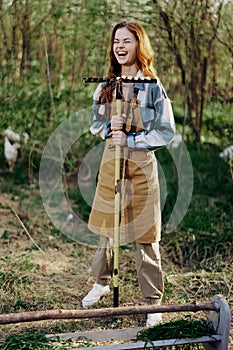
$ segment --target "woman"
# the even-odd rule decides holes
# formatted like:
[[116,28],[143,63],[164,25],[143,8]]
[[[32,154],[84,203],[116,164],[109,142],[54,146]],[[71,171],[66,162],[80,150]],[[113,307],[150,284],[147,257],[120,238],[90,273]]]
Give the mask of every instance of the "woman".
[[[147,83],[141,82],[123,83],[122,90],[123,100],[122,115],[116,115],[115,104],[115,87],[111,81],[99,85],[94,94],[94,122],[90,129],[93,134],[98,134],[107,140],[100,168],[96,192],[89,220],[89,229],[101,235],[100,244],[92,263],[92,271],[97,280],[90,292],[82,300],[83,307],[90,307],[110,291],[109,283],[113,270],[113,259],[112,240],[114,233],[114,207],[115,185],[114,170],[115,160],[115,145],[121,145],[121,211],[120,238],[121,244],[134,242],[136,254],[136,267],[140,289],[149,304],[161,302],[163,294],[163,281],[159,248],[161,226],[160,197],[156,158],[153,151],[166,145],[171,141],[175,133],[174,118],[170,102],[158,78],[157,82]],[[148,37],[143,28],[140,24],[131,22],[120,22],[113,28],[111,40],[109,77],[128,76],[140,78],[146,77],[156,78],[156,74],[153,65],[153,54]],[[152,326],[156,323],[161,321],[161,314],[148,314],[147,321],[147,326]]]

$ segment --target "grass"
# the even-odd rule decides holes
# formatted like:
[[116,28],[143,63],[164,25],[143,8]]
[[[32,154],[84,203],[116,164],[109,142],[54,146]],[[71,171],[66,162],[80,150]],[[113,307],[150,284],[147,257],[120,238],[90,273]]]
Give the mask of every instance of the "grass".
[[[135,341],[145,341],[145,348],[147,345],[151,345],[153,349],[156,349],[152,341],[166,340],[175,339],[191,339],[200,338],[204,336],[210,336],[216,334],[216,330],[215,330],[210,322],[205,319],[196,319],[189,317],[186,317],[178,319],[170,320],[169,322],[165,322],[157,324],[153,327],[138,332]],[[194,349],[205,349],[201,344],[196,345],[194,344],[185,344],[181,346],[178,345],[168,346],[164,348],[168,349],[172,348],[179,349],[187,350]]]
[[213,327],[211,323],[204,319],[194,319],[190,317],[189,318],[185,317],[187,318],[183,318],[162,323],[155,325],[154,327],[143,330],[138,333],[136,339],[147,342],[151,341],[160,340],[172,339],[193,338],[198,338],[204,336],[210,336],[216,334],[216,330]]
[[3,344],[0,344],[0,349],[3,350],[9,350],[13,349],[17,350],[21,350],[25,349],[30,350],[62,350],[69,349],[68,344],[63,346],[57,345],[55,345],[51,343],[49,343],[44,334],[33,334],[31,333],[27,335],[11,335],[7,336]]
[[[13,174],[9,175],[6,171],[0,174],[0,189],[1,193],[0,212],[1,219],[0,226],[0,312],[4,313],[53,309],[81,309],[81,300],[91,287],[95,279],[87,272],[96,248],[82,245],[59,232],[51,223],[42,205],[38,186],[30,187],[25,180],[20,183]],[[220,147],[208,144],[189,144],[188,148],[191,156],[194,172],[194,190],[189,209],[181,224],[171,234],[163,231],[161,249],[165,286],[164,303],[180,303],[210,300],[214,294],[223,294],[232,308],[233,304],[232,294],[233,274],[232,248],[233,244],[232,222],[233,212],[232,202],[233,194],[233,184],[228,164],[219,159]],[[115,328],[141,327],[145,325],[145,315],[137,315],[114,318],[82,320],[58,320],[42,321],[32,324],[1,325],[0,338],[6,338],[0,349],[19,350],[26,342],[28,350],[34,341],[44,346],[38,349],[64,349],[68,346],[72,347],[72,343],[45,343],[42,335],[69,332]],[[120,248],[120,305],[141,305],[145,302],[139,290],[135,267],[134,247],[130,244]],[[164,164],[168,189],[168,196],[163,214],[164,227],[173,207],[176,195],[174,169],[170,164],[166,150],[161,150],[157,154],[161,164]],[[111,293],[95,307],[112,307],[112,297]],[[164,322],[177,319],[177,314],[164,314]],[[87,339],[86,346],[91,347]],[[32,348],[37,349],[35,343]]]

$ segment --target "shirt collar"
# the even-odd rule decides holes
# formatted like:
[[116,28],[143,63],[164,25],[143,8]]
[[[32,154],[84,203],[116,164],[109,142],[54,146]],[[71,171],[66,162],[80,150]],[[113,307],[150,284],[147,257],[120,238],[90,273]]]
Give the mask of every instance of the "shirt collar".
[[[145,91],[145,83],[140,83],[136,82],[134,85],[134,87],[138,89],[143,91],[144,89]],[[136,75],[136,77],[140,78],[144,76],[141,70],[139,70]]]

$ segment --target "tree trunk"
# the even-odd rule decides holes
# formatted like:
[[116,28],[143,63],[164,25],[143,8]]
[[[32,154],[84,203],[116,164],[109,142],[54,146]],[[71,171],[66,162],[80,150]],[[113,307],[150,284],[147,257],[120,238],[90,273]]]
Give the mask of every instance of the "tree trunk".
[[23,15],[23,20],[21,25],[22,41],[22,56],[21,60],[20,69],[21,76],[22,76],[25,69],[27,68],[30,57],[31,41],[30,22],[30,12],[28,2],[26,2],[26,3]]

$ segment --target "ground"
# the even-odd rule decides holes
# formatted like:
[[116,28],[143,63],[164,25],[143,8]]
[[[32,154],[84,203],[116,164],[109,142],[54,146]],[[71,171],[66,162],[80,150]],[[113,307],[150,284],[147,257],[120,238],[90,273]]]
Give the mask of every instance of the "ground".
[[[1,302],[0,300],[1,313],[37,310],[60,309],[80,309],[83,296],[88,292],[94,281],[93,276],[89,273],[89,269],[95,248],[87,247],[69,239],[53,227],[42,205],[38,186],[17,186],[13,190],[3,192],[1,196],[0,211],[0,251],[1,257],[0,262]],[[161,248],[165,282],[165,288],[164,303],[180,303],[194,301],[209,301],[214,294],[223,294],[233,309],[233,297],[232,290],[233,278],[232,265],[225,264],[224,270],[207,272],[178,267],[171,263],[166,253],[166,248],[161,242]],[[0,337],[4,338],[9,334],[25,333],[31,330],[48,334],[80,331],[92,329],[96,330],[109,328],[140,327],[145,325],[145,315],[136,315],[134,316],[117,317],[110,319],[71,320],[43,321],[33,323],[4,325],[0,329]],[[139,290],[135,271],[133,246],[129,245],[120,250],[120,296],[119,301],[121,306],[141,305],[145,303]],[[112,293],[100,302],[97,307],[112,307]],[[178,317],[178,315],[164,314],[164,321]],[[233,330],[230,335],[233,337]]]

